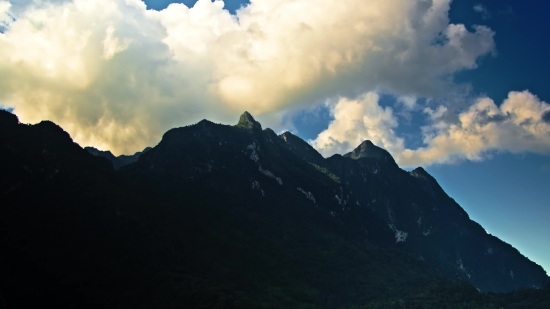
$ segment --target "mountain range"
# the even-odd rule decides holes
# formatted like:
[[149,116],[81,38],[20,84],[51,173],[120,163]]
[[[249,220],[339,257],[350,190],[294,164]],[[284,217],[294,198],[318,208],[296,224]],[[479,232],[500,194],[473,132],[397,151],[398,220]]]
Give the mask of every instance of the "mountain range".
[[204,120],[196,124],[167,131],[158,145],[131,156],[118,156],[89,147],[83,149],[60,127],[48,120],[35,125],[20,124],[15,115],[0,110],[0,159],[3,171],[0,176],[0,232],[3,248],[0,292],[10,308],[23,308],[51,303],[62,307],[86,304],[91,307],[220,308],[442,308],[442,302],[449,308],[519,308],[527,302],[531,308],[549,308],[550,301],[549,279],[544,270],[508,244],[489,234],[456,203],[422,167],[408,172],[400,168],[388,152],[366,140],[350,153],[325,158],[306,142],[289,132],[278,135],[271,129],[265,129],[246,111],[235,126],[217,124]]

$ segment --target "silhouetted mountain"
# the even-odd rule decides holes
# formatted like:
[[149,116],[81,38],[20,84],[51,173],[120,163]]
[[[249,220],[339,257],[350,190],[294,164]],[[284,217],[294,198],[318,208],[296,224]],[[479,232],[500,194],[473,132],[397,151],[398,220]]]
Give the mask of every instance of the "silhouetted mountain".
[[142,154],[153,148],[147,146],[143,151],[134,153],[133,155],[121,155],[117,157],[113,155],[110,151],[102,151],[97,149],[93,147],[85,147],[84,149],[92,155],[105,158],[110,161],[113,166],[113,168],[117,170],[126,165],[136,162]]
[[310,146],[288,132],[278,138],[262,129],[249,113],[244,113],[236,127],[219,125],[204,120],[194,126],[170,130],[163,138],[159,145],[141,158],[133,168],[133,172],[154,176],[164,187],[180,186],[186,183],[199,183],[207,188],[230,194],[238,198],[254,199],[257,205],[300,203],[308,204],[377,244],[406,251],[438,269],[451,278],[470,281],[481,290],[505,292],[522,287],[542,287],[547,277],[542,267],[530,261],[509,245],[486,233],[482,227],[470,220],[466,212],[448,196],[431,176],[421,168],[409,173],[400,169],[388,152],[366,141],[344,156],[336,155],[325,160]]
[[510,246],[487,234],[420,168],[410,173],[400,169],[379,147],[366,143],[348,157],[336,156],[324,159],[304,142],[287,133],[278,136],[270,129],[264,129],[246,112],[236,126],[218,125],[205,120],[195,125],[168,131],[158,145],[140,156],[138,161],[115,171],[106,159],[92,155],[73,142],[68,134],[50,121],[34,125],[18,124],[18,119],[0,112],[0,201],[0,292],[8,308],[32,308],[51,305],[57,308],[342,308],[476,308],[544,308],[550,302],[550,290],[530,290],[503,295],[479,293],[467,280],[484,290],[505,291],[521,286],[542,285],[547,278],[535,265]]

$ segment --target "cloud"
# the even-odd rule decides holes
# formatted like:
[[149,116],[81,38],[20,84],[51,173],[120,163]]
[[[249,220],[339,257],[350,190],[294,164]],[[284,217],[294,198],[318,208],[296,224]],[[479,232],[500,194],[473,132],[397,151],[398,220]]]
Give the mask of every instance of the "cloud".
[[400,159],[404,164],[411,165],[455,162],[462,159],[475,160],[482,160],[486,154],[492,151],[505,151],[513,153],[531,152],[545,154],[550,153],[550,125],[542,120],[541,115],[550,110],[550,105],[541,101],[535,96],[527,91],[522,92],[510,92],[507,99],[498,107],[491,98],[481,98],[466,111],[460,114],[456,123],[437,122],[428,127],[423,142],[428,146],[414,150],[407,150],[400,154]]
[[389,107],[382,108],[378,103],[379,97],[376,93],[370,92],[354,100],[342,98],[332,106],[331,112],[334,119],[326,130],[320,133],[311,143],[319,152],[325,156],[329,156],[337,153],[344,154],[352,150],[365,140],[370,140],[375,144],[386,149],[392,153],[398,153],[404,151],[404,143],[403,139],[396,137],[394,130],[398,125],[398,120],[393,114],[393,110]]
[[476,4],[473,8],[475,12],[481,14],[481,15],[483,19],[487,19],[491,18],[491,14],[485,6],[481,4]]
[[413,96],[400,96],[397,101],[402,104],[407,110],[411,110],[415,109],[416,106],[417,108],[417,98]]
[[375,144],[387,149],[396,159],[399,164],[406,167],[457,162],[461,160],[480,161],[493,151],[504,151],[514,153],[530,152],[550,155],[550,124],[547,120],[550,110],[550,104],[541,101],[527,90],[523,92],[510,92],[506,100],[499,107],[489,97],[480,98],[465,111],[458,114],[455,121],[448,121],[454,117],[445,117],[449,110],[442,105],[435,110],[427,108],[423,111],[429,116],[431,123],[423,128],[423,142],[425,146],[415,149],[406,149],[402,138],[397,137],[394,130],[398,125],[397,119],[389,108],[384,109],[379,106],[377,97],[374,93],[353,101],[343,99],[333,106],[334,121],[311,143],[326,156],[335,153],[344,153],[352,149],[365,139],[369,139]]
[[5,1],[0,1],[0,33],[4,31],[9,25],[13,20],[13,19],[9,14],[9,10],[10,12],[11,5],[9,2]]
[[[190,124],[206,117],[219,122],[230,122],[245,109],[274,123],[282,120],[285,113],[339,97],[354,97],[380,88],[408,99],[403,104],[414,106],[411,99],[441,94],[452,88],[452,75],[459,71],[476,68],[478,59],[494,50],[493,32],[488,27],[478,26],[469,32],[464,25],[449,24],[450,0],[377,0],[367,1],[345,0],[254,0],[234,16],[224,9],[222,1],[199,0],[192,9],[180,4],[172,4],[163,11],[148,10],[141,0],[28,0],[10,1],[0,0],[0,16],[7,26],[0,38],[0,74],[11,78],[0,80],[0,100],[13,107],[22,122],[33,122],[49,119],[59,123],[81,144],[112,150],[115,154],[130,153],[156,143],[165,131],[175,126]],[[8,13],[14,20],[5,19]]]

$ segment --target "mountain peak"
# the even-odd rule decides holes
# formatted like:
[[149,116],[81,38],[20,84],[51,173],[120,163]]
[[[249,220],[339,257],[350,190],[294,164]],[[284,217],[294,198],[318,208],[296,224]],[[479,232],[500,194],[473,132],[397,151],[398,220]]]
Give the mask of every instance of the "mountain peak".
[[280,135],[282,139],[283,138],[286,142],[288,140],[286,139],[291,139],[298,138],[295,135],[288,131],[286,131]]
[[430,176],[425,169],[421,167],[418,167],[412,171],[411,172],[412,175],[417,177],[420,176],[425,177]]
[[295,135],[290,132],[286,131],[279,136],[293,152],[303,159],[309,162],[321,165],[324,160],[321,154],[320,154],[309,144],[303,140],[299,137]]
[[237,125],[237,126],[246,128],[251,129],[256,129],[256,128],[261,130],[261,124],[255,120],[251,114],[246,111],[240,116],[240,117],[239,121]]
[[360,147],[373,147],[375,146],[370,140],[367,140],[363,141],[360,145]]
[[389,153],[385,150],[375,145],[369,140],[365,140],[356,148],[351,152],[343,156],[348,157],[354,159],[365,158],[386,159],[390,158],[393,159]]

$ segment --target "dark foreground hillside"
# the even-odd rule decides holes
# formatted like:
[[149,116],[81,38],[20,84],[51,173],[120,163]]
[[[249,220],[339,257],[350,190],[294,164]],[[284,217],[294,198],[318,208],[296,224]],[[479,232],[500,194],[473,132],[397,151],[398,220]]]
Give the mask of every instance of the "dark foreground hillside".
[[[158,146],[143,154],[137,162],[115,171],[108,160],[92,155],[73,142],[68,134],[52,122],[29,125],[19,124],[14,115],[0,111],[0,293],[8,308],[36,308],[48,306],[59,308],[87,307],[92,308],[550,308],[550,289],[524,290],[507,294],[484,294],[460,278],[452,278],[437,264],[429,264],[429,258],[421,259],[413,249],[395,245],[394,233],[379,216],[366,221],[350,219],[363,213],[330,208],[332,204],[315,190],[340,187],[344,177],[313,154],[305,160],[289,147],[277,146],[281,138],[268,131],[257,130],[254,122],[244,120],[228,134],[225,127],[214,132],[204,123],[188,128],[190,134],[177,130],[169,132]],[[209,135],[223,138],[230,148],[216,150],[204,137]],[[234,150],[242,143],[244,147],[241,159]],[[257,137],[254,132],[267,132],[265,139]],[[305,182],[301,191],[295,187],[300,180]]]

